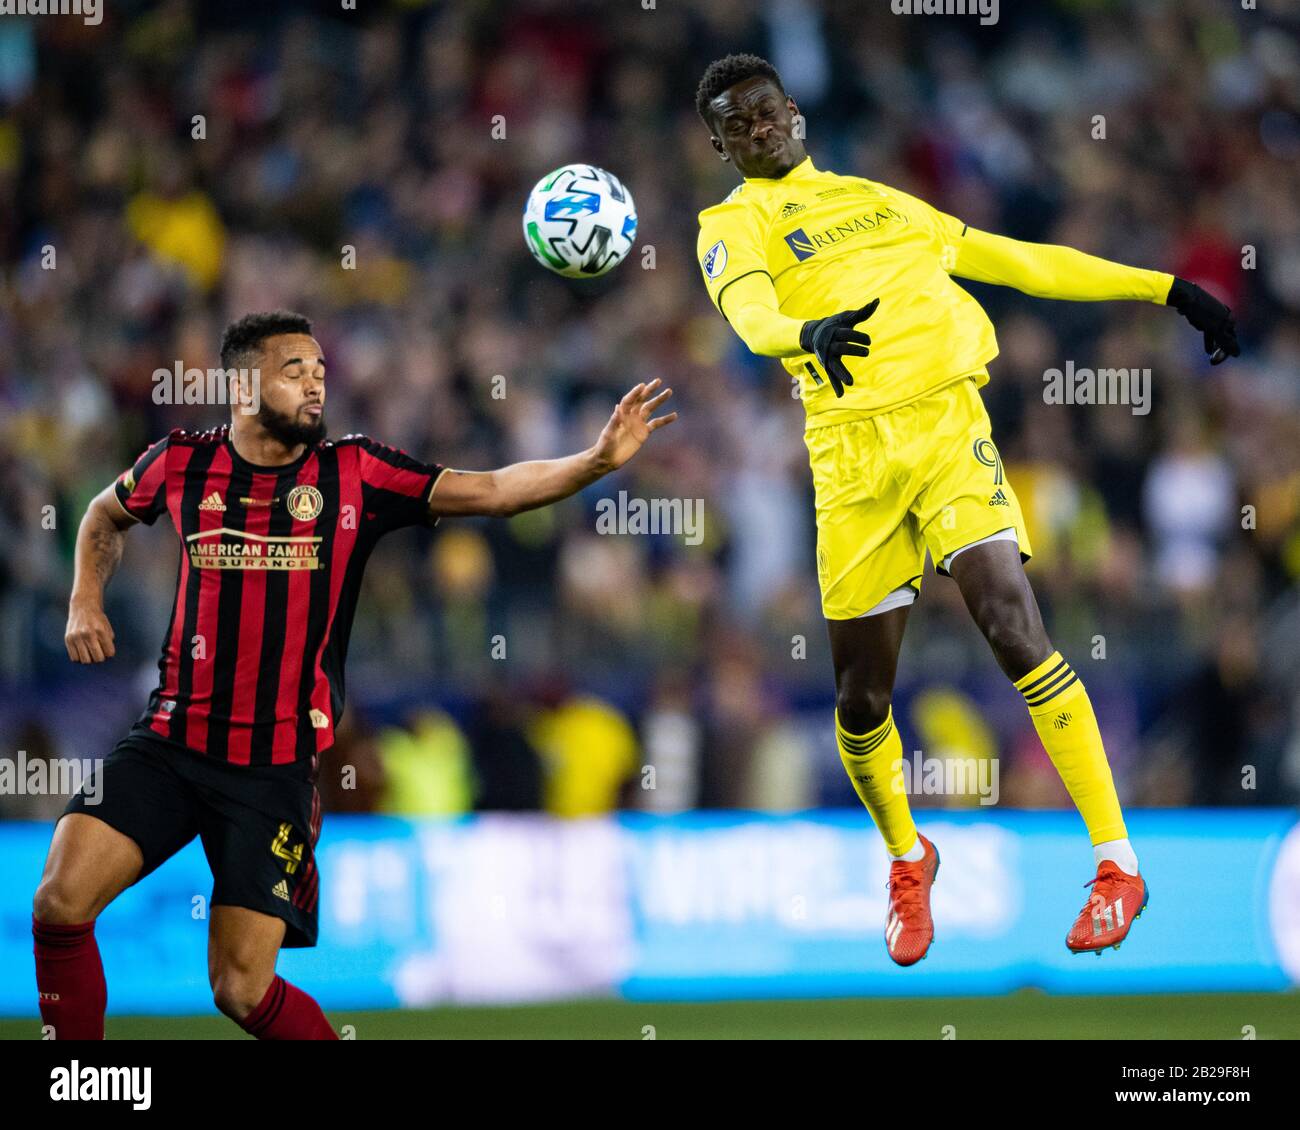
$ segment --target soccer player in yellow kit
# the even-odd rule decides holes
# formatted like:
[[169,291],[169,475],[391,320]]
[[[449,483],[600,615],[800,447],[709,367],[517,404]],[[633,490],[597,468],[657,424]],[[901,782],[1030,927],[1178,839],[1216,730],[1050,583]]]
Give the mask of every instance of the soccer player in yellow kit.
[[903,632],[929,550],[939,572],[951,576],[1001,668],[1025,698],[1033,724],[1088,828],[1097,869],[1090,897],[1069,931],[1065,944],[1077,953],[1119,946],[1146,903],[1148,891],[1126,829],[1092,706],[1081,679],[1049,641],[1022,565],[1032,551],[1019,502],[1005,475],[979,392],[998,349],[993,326],[979,304],[951,276],[1010,286],[1035,296],[1086,301],[1125,299],[1172,305],[1202,333],[1213,363],[1239,354],[1231,312],[1200,288],[1168,274],[1123,266],[1064,247],[1027,243],[978,231],[910,195],[873,181],[816,169],[795,128],[799,113],[773,66],[755,55],[732,55],[710,64],[697,90],[697,106],[716,152],[745,178],[723,202],[700,213],[699,261],[711,299],[752,352],[779,358],[801,387],[816,498],[818,573],[836,677],[836,734],[841,759],[891,855],[886,943],[893,961],[908,966],[924,958],[933,937],[929,892],[939,865],[937,850],[914,826],[900,772],[903,749],[889,706]]

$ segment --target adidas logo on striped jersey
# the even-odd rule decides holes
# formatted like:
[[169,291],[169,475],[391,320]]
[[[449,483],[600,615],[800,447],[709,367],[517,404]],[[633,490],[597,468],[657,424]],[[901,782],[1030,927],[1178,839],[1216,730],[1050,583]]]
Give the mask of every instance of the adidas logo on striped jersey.
[[276,897],[289,901],[290,897],[288,890],[286,879],[281,879],[272,887],[272,894]]
[[218,491],[213,491],[209,496],[199,503],[198,510],[215,511],[225,511],[227,508]]

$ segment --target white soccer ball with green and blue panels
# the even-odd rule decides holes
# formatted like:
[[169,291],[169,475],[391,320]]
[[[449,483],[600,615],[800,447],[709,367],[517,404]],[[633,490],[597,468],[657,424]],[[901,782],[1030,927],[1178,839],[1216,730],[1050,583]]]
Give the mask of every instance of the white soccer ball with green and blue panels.
[[634,244],[637,228],[636,208],[630,191],[612,174],[593,165],[569,164],[553,171],[539,181],[528,197],[523,217],[523,227],[528,248],[535,259],[546,268],[567,278],[592,278],[605,274],[625,258]]

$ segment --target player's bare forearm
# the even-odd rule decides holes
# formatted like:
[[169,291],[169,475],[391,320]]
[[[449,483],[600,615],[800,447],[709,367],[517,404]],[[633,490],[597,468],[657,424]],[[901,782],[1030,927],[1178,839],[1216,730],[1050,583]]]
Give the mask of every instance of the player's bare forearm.
[[[110,488],[93,499],[81,521],[76,542],[74,582],[72,600],[101,600],[104,587],[117,568],[123,555],[126,531],[130,524]],[[122,517],[114,517],[114,510],[120,512]]]
[[639,450],[652,432],[676,420],[676,412],[654,419],[652,413],[672,395],[671,388],[657,393],[661,381],[637,385],[622,398],[596,442],[587,450],[556,459],[524,462],[487,472],[445,471],[438,480],[430,500],[430,511],[435,517],[475,515],[505,517],[555,503],[574,494],[623,465]]
[[592,449],[561,458],[524,462],[486,472],[446,471],[439,479],[431,504],[435,516],[477,516],[508,517],[518,513],[552,504],[576,493],[608,472],[597,460]]
[[79,527],[75,551],[74,581],[70,601],[65,643],[69,656],[74,662],[89,663],[100,662],[115,655],[113,631],[103,611],[103,594],[105,586],[119,565],[123,554],[126,532],[131,523],[110,487],[92,500]]

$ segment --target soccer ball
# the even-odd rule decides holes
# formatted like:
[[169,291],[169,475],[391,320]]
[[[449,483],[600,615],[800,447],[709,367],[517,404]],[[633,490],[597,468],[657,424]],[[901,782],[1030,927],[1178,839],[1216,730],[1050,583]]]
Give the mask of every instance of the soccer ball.
[[605,274],[625,258],[634,244],[637,225],[635,205],[629,191],[617,178],[605,170],[586,164],[570,164],[555,170],[540,180],[528,197],[523,216],[523,227],[529,251],[543,267],[569,278],[595,277]]

